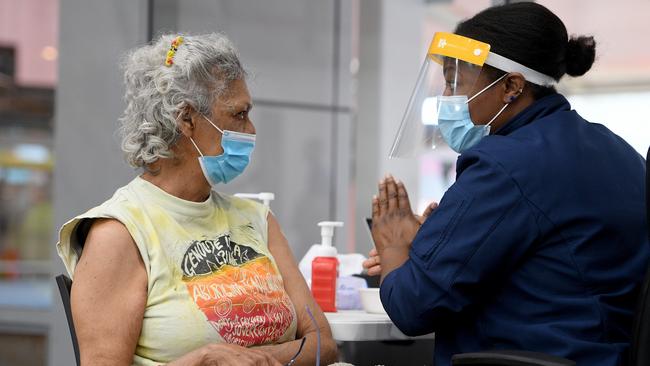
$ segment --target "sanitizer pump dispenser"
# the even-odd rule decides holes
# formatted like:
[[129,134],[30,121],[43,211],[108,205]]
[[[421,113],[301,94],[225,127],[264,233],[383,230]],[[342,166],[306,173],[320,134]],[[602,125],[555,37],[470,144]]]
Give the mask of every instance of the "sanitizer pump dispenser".
[[317,224],[321,227],[321,244],[316,246],[316,257],[312,260],[311,283],[311,289],[313,297],[324,312],[336,312],[336,291],[338,272],[337,250],[332,244],[332,240],[334,233],[334,227],[343,227],[343,222],[335,222],[325,221]]
[[255,199],[261,201],[265,206],[270,207],[270,202],[274,200],[276,198],[275,197],[274,193],[268,192],[261,192],[259,193],[237,193],[233,195],[240,198],[242,198]]

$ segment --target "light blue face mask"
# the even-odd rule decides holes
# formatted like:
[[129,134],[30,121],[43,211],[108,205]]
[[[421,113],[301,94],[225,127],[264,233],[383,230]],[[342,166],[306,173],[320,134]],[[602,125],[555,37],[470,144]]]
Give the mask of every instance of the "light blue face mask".
[[438,96],[437,100],[438,104],[438,126],[443,138],[454,151],[460,153],[474,146],[490,132],[490,125],[505,109],[510,104],[505,104],[501,110],[485,125],[476,125],[472,122],[468,105],[469,102],[504,78],[508,74],[505,74],[477,93],[471,99],[464,95],[452,96]]
[[214,188],[220,183],[227,183],[231,181],[242,173],[250,162],[250,157],[255,145],[256,136],[252,134],[223,130],[206,117],[202,116],[222,134],[221,143],[224,152],[220,155],[216,156],[204,156],[194,141],[190,137],[190,140],[201,156],[198,159],[204,175],[211,186]]

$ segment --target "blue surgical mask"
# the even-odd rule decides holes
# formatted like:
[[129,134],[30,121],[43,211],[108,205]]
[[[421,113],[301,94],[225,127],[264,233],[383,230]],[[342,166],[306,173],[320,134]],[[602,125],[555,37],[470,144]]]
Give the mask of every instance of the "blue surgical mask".
[[485,125],[477,125],[472,122],[468,105],[470,101],[491,87],[506,76],[507,74],[504,75],[477,93],[470,100],[466,95],[450,96],[437,96],[438,108],[438,126],[443,138],[454,151],[461,153],[474,146],[486,136],[490,134],[490,125],[505,109],[510,104],[505,104],[501,110]]
[[252,134],[238,132],[221,129],[204,115],[206,120],[222,133],[221,144],[223,151],[222,155],[214,156],[204,156],[198,147],[191,138],[189,138],[201,156],[198,159],[203,172],[206,179],[214,189],[220,183],[228,183],[241,174],[250,162],[250,156],[254,148],[256,136]]
[[490,129],[490,125],[475,125],[471,119],[468,107],[467,96],[438,96],[438,125],[443,138],[454,151],[460,153],[475,145],[484,137],[489,134]]

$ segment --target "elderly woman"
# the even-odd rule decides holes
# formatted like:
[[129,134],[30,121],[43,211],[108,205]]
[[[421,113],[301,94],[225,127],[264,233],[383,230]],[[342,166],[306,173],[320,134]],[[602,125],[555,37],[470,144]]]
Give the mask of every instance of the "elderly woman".
[[301,347],[300,337],[307,338],[295,365],[314,365],[317,353],[317,332],[321,338],[321,360],[325,364],[335,361],[336,347],[325,317],[313,300],[277,221],[264,205],[216,192],[218,185],[232,180],[246,168],[255,142],[255,129],[249,117],[252,104],[245,80],[246,75],[231,42],[222,35],[163,36],[153,44],[137,48],[128,55],[124,64],[127,106],[122,119],[123,149],[130,164],[145,172],[117,191],[111,199],[66,223],[61,230],[57,249],[74,281],[71,300],[82,365],[277,365],[289,363]]

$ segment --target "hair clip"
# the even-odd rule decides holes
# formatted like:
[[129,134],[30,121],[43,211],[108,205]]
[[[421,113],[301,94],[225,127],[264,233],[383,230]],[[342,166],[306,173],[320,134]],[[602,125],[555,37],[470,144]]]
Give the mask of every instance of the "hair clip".
[[182,36],[179,36],[175,37],[171,44],[170,48],[167,53],[165,63],[166,66],[169,67],[174,64],[173,59],[178,48],[183,41],[183,37]]

